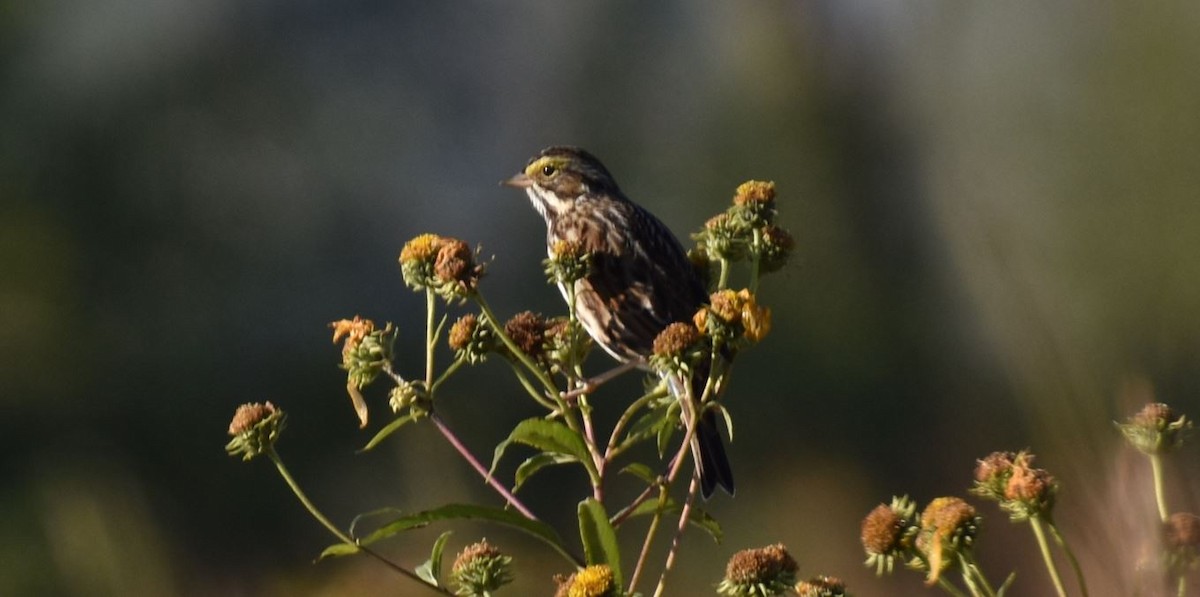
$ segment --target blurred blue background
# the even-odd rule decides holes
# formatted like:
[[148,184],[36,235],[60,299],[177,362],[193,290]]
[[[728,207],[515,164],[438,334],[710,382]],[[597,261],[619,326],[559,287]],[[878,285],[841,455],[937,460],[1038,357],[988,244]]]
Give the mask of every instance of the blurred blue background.
[[[314,498],[339,524],[382,505],[417,511],[451,500],[497,501],[428,426],[410,427],[372,454],[354,454],[386,417],[385,397],[373,392],[373,429],[358,431],[326,322],[356,314],[400,324],[400,368],[419,371],[422,301],[404,288],[394,259],[405,240],[427,231],[461,237],[495,258],[483,287],[498,312],[562,312],[558,294],[542,282],[543,224],[520,193],[496,186],[544,145],[582,145],[603,158],[627,192],[684,237],[725,206],[737,184],[753,177],[777,182],[782,223],[798,240],[795,260],[765,283],[761,300],[774,308],[774,332],[739,362],[727,400],[737,425],[731,452],[739,477],[739,495],[706,504],[727,529],[721,546],[694,532],[685,538],[671,594],[710,594],[733,550],[784,541],[801,564],[801,573],[843,576],[858,595],[904,595],[923,590],[915,573],[878,581],[862,564],[858,522],[875,504],[905,492],[920,500],[965,492],[975,460],[994,450],[1031,447],[1064,483],[1057,519],[1076,543],[1097,595],[1124,595],[1153,512],[1143,464],[1120,445],[1112,425],[1155,396],[1192,415],[1200,411],[1200,109],[1200,4],[1164,3],[622,2],[383,2],[115,0],[0,2],[0,506],[0,595],[410,595],[417,589],[368,560],[310,561],[331,539],[302,510],[266,462],[243,464],[224,455],[225,430],[236,404],[270,399],[291,413],[279,450]],[[459,377],[443,413],[484,457],[513,422],[538,413],[495,362]],[[988,504],[978,504],[988,520],[978,553],[996,581],[1016,567],[1022,596],[1048,589],[1030,537]],[[551,594],[561,562],[524,538],[492,527],[456,525],[451,552],[483,535],[516,556],[521,581],[506,594]],[[582,479],[556,470],[526,488],[534,507],[569,534]],[[1175,509],[1196,509],[1194,450],[1169,472]],[[424,530],[386,547],[390,555],[416,565],[441,528]],[[641,382],[631,377],[597,397],[623,401]]]

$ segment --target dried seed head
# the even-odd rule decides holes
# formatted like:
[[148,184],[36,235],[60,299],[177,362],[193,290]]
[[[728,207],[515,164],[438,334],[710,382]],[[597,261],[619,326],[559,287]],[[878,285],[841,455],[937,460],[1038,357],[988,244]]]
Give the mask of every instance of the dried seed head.
[[806,581],[802,581],[797,583],[794,589],[799,597],[847,597],[845,584],[838,578],[826,576],[816,576]]
[[530,356],[537,357],[542,354],[544,345],[546,324],[545,320],[540,314],[536,314],[530,311],[525,311],[515,315],[504,324],[505,332],[521,351]]
[[462,351],[466,349],[478,325],[478,316],[473,313],[468,313],[459,318],[452,326],[448,334],[448,343],[451,349],[458,351]]
[[725,577],[717,587],[718,593],[732,597],[764,597],[781,594],[793,588],[796,582],[795,575],[799,567],[782,543],[765,547],[738,551],[731,557],[727,565]]
[[914,536],[918,529],[915,519],[915,504],[907,497],[893,497],[891,504],[880,504],[865,517],[861,526],[861,541],[868,558],[865,564],[876,569],[876,574],[891,573],[897,560],[903,562],[909,559]]
[[661,332],[656,337],[653,343],[653,355],[668,358],[678,358],[695,345],[702,337],[695,327],[681,322],[677,322],[669,325]]

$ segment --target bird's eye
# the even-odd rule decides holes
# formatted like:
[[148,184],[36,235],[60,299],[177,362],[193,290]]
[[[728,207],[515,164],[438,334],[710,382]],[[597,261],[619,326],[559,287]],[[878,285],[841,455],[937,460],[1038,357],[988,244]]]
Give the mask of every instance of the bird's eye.
[[555,166],[548,164],[543,166],[541,171],[544,176],[550,176],[554,174],[557,169]]

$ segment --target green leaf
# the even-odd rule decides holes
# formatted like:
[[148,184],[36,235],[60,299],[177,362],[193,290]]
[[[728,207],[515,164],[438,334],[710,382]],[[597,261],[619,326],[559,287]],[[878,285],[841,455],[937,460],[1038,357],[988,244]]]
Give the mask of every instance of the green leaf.
[[585,467],[593,483],[598,482],[598,473],[595,468],[583,437],[560,421],[554,421],[538,418],[533,418],[519,422],[508,438],[496,446],[491,471],[494,471],[504,452],[510,444],[517,443],[529,446],[544,452],[573,457]]
[[613,570],[615,586],[623,586],[623,579],[620,564],[620,552],[615,531],[610,522],[604,506],[593,498],[589,498],[579,503],[578,512],[580,532],[585,552],[585,559],[589,565],[606,564]]
[[387,437],[404,425],[422,417],[425,413],[410,413],[395,419],[376,434],[364,447],[359,450],[360,453],[368,451],[374,448]]
[[621,443],[622,446],[627,446],[635,444],[655,436],[659,433],[662,425],[666,424],[670,424],[666,417],[668,408],[659,408],[646,413],[639,417],[629,429]]
[[415,573],[423,579],[435,586],[441,586],[439,579],[441,575],[442,554],[446,543],[453,531],[445,531],[438,537],[433,546],[430,559],[415,569]]
[[355,554],[359,551],[358,547],[344,543],[337,543],[325,548],[317,558],[318,561],[329,557],[337,557]]
[[517,492],[524,483],[538,471],[547,466],[575,462],[577,460],[572,456],[550,453],[540,453],[531,457],[522,463],[518,468],[515,474],[515,483],[513,489],[513,493]]
[[[690,509],[688,523],[706,532],[718,544],[723,540],[723,531],[718,521],[705,511],[694,506]],[[631,512],[629,518],[653,514],[658,506],[657,500],[651,499],[643,502]],[[663,513],[678,514],[681,510],[680,504],[673,499],[668,497],[663,507]]]
[[621,469],[620,473],[630,474],[642,480],[651,486],[656,485],[659,481],[659,475],[647,465],[635,462]]
[[[369,545],[406,531],[424,527],[434,522],[452,520],[480,520],[489,521],[521,531],[549,545],[573,563],[577,563],[577,559],[566,551],[561,539],[555,530],[544,522],[529,519],[517,512],[495,507],[467,504],[449,504],[441,507],[395,518],[359,540],[360,545]],[[357,547],[343,544],[336,544],[326,548],[320,557],[348,555],[358,551]]]
[[657,446],[660,458],[665,456],[670,445],[671,438],[676,430],[675,420],[678,418],[680,409],[677,401],[667,408],[667,416],[664,420],[664,424],[658,428]]

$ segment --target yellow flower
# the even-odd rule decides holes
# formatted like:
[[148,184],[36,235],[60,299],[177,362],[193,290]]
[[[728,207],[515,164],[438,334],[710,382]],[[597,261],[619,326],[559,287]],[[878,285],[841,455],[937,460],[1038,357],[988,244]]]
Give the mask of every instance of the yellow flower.
[[567,597],[605,597],[614,593],[614,573],[608,565],[591,565],[573,575],[567,593]]
[[417,236],[406,243],[402,249],[399,260],[401,264],[408,264],[419,261],[422,262],[431,261],[437,253],[440,248],[442,239],[439,235],[427,233]]

